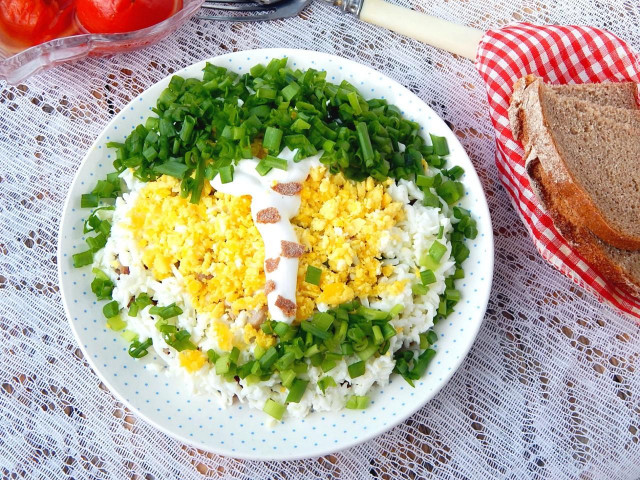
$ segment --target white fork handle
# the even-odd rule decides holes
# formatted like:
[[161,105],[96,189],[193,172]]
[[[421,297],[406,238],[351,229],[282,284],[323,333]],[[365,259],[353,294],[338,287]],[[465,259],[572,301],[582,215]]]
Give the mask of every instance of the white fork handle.
[[415,39],[433,46],[470,59],[475,60],[478,45],[484,33],[480,30],[451,22],[402,7],[388,3],[383,0],[364,0],[362,6],[359,17],[362,21],[386,28],[395,32]]

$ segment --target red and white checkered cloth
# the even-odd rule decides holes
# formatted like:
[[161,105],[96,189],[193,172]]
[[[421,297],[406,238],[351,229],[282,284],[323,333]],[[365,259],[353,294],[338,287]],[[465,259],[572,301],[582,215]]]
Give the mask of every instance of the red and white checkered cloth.
[[576,252],[572,248],[556,230],[549,216],[542,211],[525,172],[522,146],[512,136],[507,112],[514,82],[527,74],[533,74],[543,78],[545,82],[559,84],[629,81],[640,82],[640,57],[620,39],[606,31],[591,27],[575,26],[538,26],[522,23],[487,32],[480,43],[476,60],[476,65],[487,86],[491,118],[496,131],[496,161],[500,178],[511,197],[513,204],[528,228],[537,248],[545,259],[580,286],[594,292],[598,298],[635,317],[640,319],[640,300],[629,296],[613,287]]

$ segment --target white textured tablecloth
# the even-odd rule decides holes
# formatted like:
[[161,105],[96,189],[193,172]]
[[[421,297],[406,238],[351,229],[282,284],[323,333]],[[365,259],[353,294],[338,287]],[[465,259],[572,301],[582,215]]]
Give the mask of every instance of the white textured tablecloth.
[[[205,474],[217,478],[364,478],[381,479],[438,477],[460,479],[523,478],[640,479],[640,331],[633,321],[600,304],[542,261],[497,179],[492,128],[488,118],[484,87],[471,61],[461,59],[364,23],[316,2],[299,17],[270,23],[236,24],[193,21],[157,46],[129,54],[60,66],[13,88],[0,82],[0,475],[4,478],[145,479],[198,478]],[[263,47],[298,47],[334,53],[376,68],[408,87],[451,123],[480,173],[491,210],[496,244],[495,282],[484,325],[466,361],[441,393],[408,421],[367,443],[329,457],[285,463],[243,461],[211,455],[183,445],[136,418],[109,393],[82,358],[64,314],[57,283],[56,258],[57,233],[64,198],[84,152],[112,116],[134,96],[168,74],[197,61],[226,52]],[[412,7],[483,29],[494,28],[513,21],[587,24],[608,29],[640,50],[640,7],[636,0],[525,0],[420,0]]]

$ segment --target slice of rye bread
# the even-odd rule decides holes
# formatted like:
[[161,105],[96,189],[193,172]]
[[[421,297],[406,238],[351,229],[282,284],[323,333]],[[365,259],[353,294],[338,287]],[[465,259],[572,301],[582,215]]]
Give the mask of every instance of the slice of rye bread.
[[576,218],[577,213],[572,204],[557,191],[555,184],[544,170],[540,161],[535,157],[528,164],[527,169],[532,186],[542,205],[553,220],[554,225],[567,241],[578,251],[585,261],[616,287],[632,296],[640,298],[640,252],[617,249],[600,240],[587,229],[580,226],[579,218]]
[[616,247],[631,250],[640,250],[640,154],[640,111],[597,105],[567,96],[561,96],[546,87],[540,80],[528,77],[516,83],[510,109],[513,128],[525,147],[525,163],[537,157],[561,194],[567,198],[579,214],[578,220],[601,239]]
[[638,85],[632,82],[621,82],[619,83],[597,83],[562,85],[546,85],[550,90],[559,95],[570,96],[580,100],[587,101],[598,105],[615,107],[629,109],[636,109],[640,108],[638,96],[640,92],[638,90]]
[[[573,97],[579,100],[587,101],[597,105],[636,110],[640,108],[640,86],[632,82],[613,83],[558,85],[545,85],[549,89],[559,95]],[[539,78],[533,75],[527,75],[516,82],[508,112],[514,136],[517,140],[521,136],[522,126],[519,113],[525,88]]]

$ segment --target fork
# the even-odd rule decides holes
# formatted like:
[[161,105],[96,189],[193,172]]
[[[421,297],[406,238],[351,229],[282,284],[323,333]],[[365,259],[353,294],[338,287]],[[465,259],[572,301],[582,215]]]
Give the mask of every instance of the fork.
[[[368,23],[380,26],[458,55],[474,60],[478,45],[484,33],[480,30],[462,25],[389,3],[384,0],[324,0],[339,8],[345,13],[351,14]],[[259,21],[280,19],[298,15],[312,0],[206,0],[202,7],[206,9],[234,12],[234,15],[198,15],[200,19],[229,21]]]
[[256,21],[275,20],[294,16],[301,12],[312,0],[206,0],[201,8],[208,10],[217,10],[227,12],[233,12],[233,15],[198,15],[198,18],[206,20],[229,21]]

